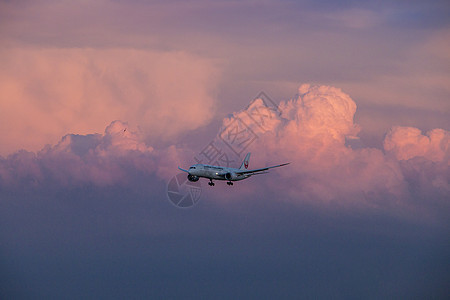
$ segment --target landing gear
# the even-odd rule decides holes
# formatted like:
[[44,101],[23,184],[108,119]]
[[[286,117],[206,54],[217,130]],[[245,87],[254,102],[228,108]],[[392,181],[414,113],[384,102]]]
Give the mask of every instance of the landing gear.
[[232,186],[233,184],[233,182],[229,181],[228,180],[227,185]]
[[212,180],[212,179],[209,180],[211,181],[207,183],[211,186],[214,186],[215,185],[213,181]]

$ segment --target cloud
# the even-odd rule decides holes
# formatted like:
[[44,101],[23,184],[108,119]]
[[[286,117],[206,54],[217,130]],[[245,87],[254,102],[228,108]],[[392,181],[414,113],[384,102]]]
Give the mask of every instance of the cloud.
[[[262,191],[264,196],[271,195],[277,199],[301,205],[305,204],[328,210],[338,208],[382,211],[389,214],[421,215],[425,218],[439,218],[439,209],[449,206],[447,196],[450,192],[448,166],[449,162],[449,132],[443,129],[435,129],[424,135],[417,128],[395,127],[387,133],[384,144],[384,150],[360,146],[351,148],[349,141],[357,141],[360,128],[353,120],[357,105],[348,95],[338,88],[328,86],[302,85],[293,99],[281,102],[277,110],[267,107],[262,99],[257,99],[246,108],[223,120],[221,132],[235,120],[245,123],[258,138],[248,148],[253,152],[251,167],[255,168],[274,163],[291,162],[289,166],[274,170],[269,175],[253,178],[241,184],[246,187],[231,199],[237,200]],[[114,121],[106,129],[104,134],[66,135],[54,146],[47,146],[36,154],[24,151],[18,152],[0,161],[0,185],[4,188],[16,188],[23,185],[33,187],[44,186],[52,182],[57,186],[67,187],[93,184],[102,187],[114,185],[131,186],[136,179],[156,176],[166,181],[177,173],[176,165],[193,163],[192,152],[179,146],[155,147],[146,142],[145,133],[120,121]],[[228,192],[211,196],[219,203],[230,198]],[[427,196],[433,197],[431,202],[426,202]]]
[[384,148],[387,153],[391,153],[399,160],[408,160],[417,157],[423,157],[431,161],[448,163],[449,159],[449,154],[450,134],[448,131],[441,129],[435,129],[431,130],[424,135],[423,135],[419,129],[410,127],[393,127],[387,134],[384,141]]
[[[321,82],[341,87],[358,100],[358,122],[364,126],[363,139],[374,138],[372,145],[379,145],[384,133],[401,118],[401,125],[417,127],[426,130],[433,128],[447,128],[449,123],[443,111],[448,111],[448,60],[445,53],[449,53],[446,6],[442,4],[436,5],[411,4],[399,10],[398,4],[385,4],[381,10],[365,4],[356,8],[352,5],[343,5],[338,9],[329,3],[317,6],[271,1],[255,6],[254,1],[209,3],[195,2],[178,3],[162,2],[85,1],[74,4],[64,2],[57,5],[52,1],[45,0],[31,3],[0,2],[0,36],[4,45],[13,45],[20,48],[85,49],[95,48],[100,52],[111,48],[125,50],[140,49],[145,52],[158,53],[191,53],[220,60],[222,64],[218,110],[224,112],[233,110],[254,95],[255,91],[265,90],[278,99],[287,99],[301,81]],[[129,117],[115,116],[83,131],[73,126],[55,134],[50,131],[65,125],[52,126],[26,140],[20,137],[35,126],[24,127],[20,135],[16,134],[22,125],[0,118],[2,128],[8,128],[9,137],[3,132],[0,152],[4,155],[18,149],[13,145],[21,145],[25,148],[37,150],[45,143],[55,143],[63,134],[76,132],[82,134],[101,131],[111,120],[120,119],[134,122]],[[417,31],[419,25],[428,29]],[[125,59],[118,57],[117,63]]]
[[384,143],[384,148],[387,154],[397,159],[411,194],[414,194],[415,198],[423,201],[421,205],[428,204],[437,204],[439,207],[439,201],[444,200],[445,205],[449,206],[448,197],[450,193],[450,175],[449,168],[450,164],[449,160],[450,154],[450,132],[442,129],[435,129],[431,130],[424,135],[419,129],[408,127],[393,127],[387,134]]
[[166,157],[166,152],[158,152],[144,142],[144,135],[138,131],[133,131],[126,122],[114,121],[108,126],[103,134],[93,134],[83,135],[69,134],[63,137],[59,143],[54,146],[48,146],[36,153],[24,151],[17,152],[0,161],[0,185],[5,189],[24,187],[39,188],[53,186],[57,188],[66,188],[92,185],[101,187],[115,185],[128,186],[140,176],[148,176],[154,172],[157,173],[158,167],[155,160]]
[[248,117],[257,110],[262,111],[267,109],[262,101],[256,101],[246,109],[236,113],[224,122],[225,128],[235,117],[247,123],[251,131],[258,133],[258,139],[248,148],[254,153],[252,166],[263,166],[272,163],[293,162],[289,166],[275,170],[272,175],[264,177],[257,184],[269,187],[279,198],[296,203],[307,203],[329,209],[339,207],[373,209],[402,214],[417,211],[433,214],[438,212],[426,204],[421,202],[426,194],[432,195],[439,207],[448,205],[446,197],[450,193],[448,168],[449,150],[449,132],[443,129],[433,129],[425,136],[416,128],[393,127],[385,137],[384,150],[360,146],[352,148],[349,141],[358,141],[359,126],[353,122],[357,104],[340,89],[328,86],[301,85],[295,99],[280,102],[277,113],[269,110],[265,115],[264,128]]
[[83,134],[102,131],[105,126],[115,119],[127,120],[134,125],[139,124],[147,140],[169,140],[184,132],[195,129],[209,121],[214,114],[215,93],[218,71],[213,61],[182,52],[169,52],[129,49],[109,49],[53,48],[49,49],[31,48],[5,48],[0,50],[0,88],[2,92],[0,100],[0,137],[1,141],[0,153],[7,154],[19,148],[23,148],[36,151],[46,144],[53,144],[63,135],[69,132]]
[[[357,196],[361,197],[375,189],[382,189],[396,193],[401,186],[401,173],[395,163],[387,159],[381,150],[368,148],[358,150],[354,150],[347,146],[345,141],[349,138],[356,140],[360,127],[352,121],[356,110],[356,105],[350,97],[337,88],[326,86],[301,85],[297,95],[294,99],[279,103],[279,115],[272,114],[264,132],[258,131],[257,123],[249,123],[250,128],[260,134],[259,138],[252,148],[255,157],[260,157],[257,163],[262,164],[268,161],[273,161],[275,156],[279,162],[291,161],[292,165],[278,171],[284,180],[271,180],[274,187],[280,184],[279,190],[289,190],[291,194],[295,194],[295,201],[302,201],[306,199],[329,202],[352,195],[353,200]],[[244,120],[248,110],[233,115]]]

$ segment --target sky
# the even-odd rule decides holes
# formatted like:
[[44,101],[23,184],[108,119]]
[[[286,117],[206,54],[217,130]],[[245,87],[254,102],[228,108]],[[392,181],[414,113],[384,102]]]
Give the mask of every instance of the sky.
[[[253,1],[62,1],[42,0],[34,1],[0,1],[0,245],[0,298],[259,298],[447,298],[449,293],[450,199],[450,5],[445,1]],[[201,195],[197,204],[188,208],[175,207],[168,196],[169,182],[178,174],[177,165],[185,168],[197,162],[238,167],[246,153],[251,152],[250,169],[288,162],[288,166],[228,186],[222,181],[211,187],[201,178]]]

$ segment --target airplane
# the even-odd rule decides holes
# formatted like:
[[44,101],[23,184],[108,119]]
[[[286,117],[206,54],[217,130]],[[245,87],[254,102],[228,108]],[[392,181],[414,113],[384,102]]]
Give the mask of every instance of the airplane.
[[201,177],[206,178],[211,181],[207,183],[211,186],[213,186],[216,184],[212,180],[227,180],[227,184],[230,186],[233,185],[233,181],[239,181],[248,178],[253,175],[266,174],[268,169],[284,166],[290,163],[285,163],[278,165],[262,168],[258,169],[248,170],[249,163],[250,153],[248,153],[238,169],[234,168],[215,166],[203,164],[197,164],[190,166],[189,170],[181,169],[183,168],[177,167],[182,171],[188,173],[187,177],[189,181],[194,182],[198,181]]

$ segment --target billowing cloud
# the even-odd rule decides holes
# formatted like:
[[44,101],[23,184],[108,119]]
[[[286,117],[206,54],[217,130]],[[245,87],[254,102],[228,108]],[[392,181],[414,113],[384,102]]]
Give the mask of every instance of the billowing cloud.
[[434,204],[441,199],[446,199],[448,207],[448,196],[450,193],[450,163],[449,159],[450,153],[450,132],[442,129],[435,129],[431,130],[424,135],[419,129],[408,127],[394,127],[388,133],[384,141],[384,148],[387,154],[395,157],[398,161],[407,183],[410,193],[414,195],[416,199],[420,199],[423,203]]
[[[288,191],[298,201],[337,202],[360,201],[378,189],[397,196],[402,190],[402,176],[397,164],[386,157],[381,150],[368,148],[355,150],[346,145],[346,139],[356,139],[360,128],[352,121],[356,110],[356,105],[350,97],[335,87],[302,85],[299,89],[298,94],[294,99],[280,103],[278,107],[278,114],[274,113],[266,118],[266,127],[262,133],[257,124],[249,122],[250,128],[259,134],[259,139],[252,146],[256,163],[260,165],[275,159],[279,162],[292,161],[290,166],[277,171],[281,176],[281,180],[275,180],[271,177],[267,178],[268,184],[281,191]],[[234,117],[245,120],[248,110],[235,113]]]
[[392,153],[398,160],[408,160],[417,157],[423,157],[434,162],[441,162],[448,163],[449,159],[450,135],[448,131],[441,129],[435,129],[428,132],[424,136],[419,129],[410,127],[393,127],[386,136],[384,142],[384,148],[388,153]]
[[167,52],[129,49],[109,49],[53,48],[49,49],[31,48],[8,48],[0,50],[0,87],[2,91],[0,101],[0,124],[3,129],[0,133],[0,153],[7,154],[20,148],[36,151],[48,143],[53,144],[63,135],[72,132],[83,134],[101,131],[114,119],[127,120],[131,124],[140,126],[147,140],[166,140],[176,137],[179,133],[195,129],[209,121],[214,113],[214,93],[218,73],[213,61],[197,57],[184,52]]
[[384,150],[366,147],[350,147],[351,142],[357,140],[360,127],[353,122],[356,109],[356,104],[350,97],[339,89],[327,86],[302,85],[294,99],[279,103],[278,112],[271,111],[265,113],[264,128],[248,118],[254,111],[266,109],[262,101],[256,101],[246,109],[236,113],[224,122],[225,127],[234,117],[246,122],[251,130],[260,136],[250,148],[254,153],[252,166],[261,166],[270,163],[293,162],[290,166],[278,169],[271,175],[263,178],[265,185],[278,192],[278,197],[300,203],[305,202],[320,206],[333,207],[339,206],[375,208],[388,211],[400,211],[407,207],[410,211],[419,209],[415,205],[420,206],[418,199],[424,199],[427,194],[432,195],[433,200],[445,206],[447,196],[450,192],[448,167],[449,159],[449,132],[443,129],[434,129],[425,136],[416,128],[393,127],[385,137]]
[[[384,144],[384,150],[365,147],[351,147],[348,142],[358,139],[359,126],[353,121],[356,110],[356,103],[340,89],[328,86],[302,85],[294,99],[280,103],[277,110],[267,108],[261,99],[255,101],[245,109],[223,120],[224,128],[237,119],[246,124],[258,137],[248,149],[253,152],[251,167],[265,166],[270,163],[292,162],[289,166],[275,170],[269,175],[246,181],[247,192],[243,190],[238,196],[242,197],[261,188],[283,200],[295,203],[306,203],[328,209],[339,207],[373,209],[402,214],[420,211],[423,215],[432,216],[438,213],[424,202],[428,195],[440,207],[447,205],[447,196],[450,192],[449,179],[449,132],[443,129],[435,129],[424,135],[417,128],[395,127],[387,133]],[[56,146],[48,146],[36,154],[22,151],[0,161],[0,183],[5,188],[27,184],[33,186],[44,184],[49,180],[63,186],[91,184],[100,186],[117,185],[128,185],[137,177],[156,175],[165,181],[177,173],[176,165],[193,163],[191,151],[174,146],[156,148],[146,142],[144,133],[116,120],[107,127],[104,134],[66,135]],[[254,122],[256,116],[260,116],[262,122]],[[225,196],[215,195],[217,201]]]
[[[174,146],[161,150],[157,150],[146,144],[144,134],[131,128],[128,124],[120,121],[113,121],[105,130],[104,134],[93,134],[83,135],[69,134],[63,137],[59,143],[54,146],[47,146],[37,153],[22,150],[11,155],[4,159],[0,159],[0,186],[4,189],[13,189],[21,187],[39,188],[52,185],[58,188],[78,187],[85,185],[91,185],[103,187],[115,185],[128,186],[139,177],[145,177],[155,173],[165,179],[169,178],[167,172],[168,168],[172,169],[176,168],[178,154]],[[170,167],[165,166],[165,162],[171,162]]]

